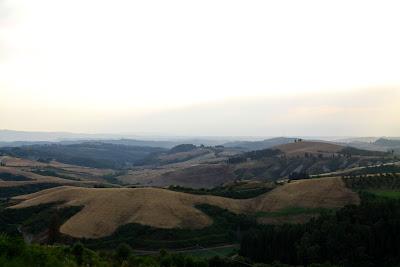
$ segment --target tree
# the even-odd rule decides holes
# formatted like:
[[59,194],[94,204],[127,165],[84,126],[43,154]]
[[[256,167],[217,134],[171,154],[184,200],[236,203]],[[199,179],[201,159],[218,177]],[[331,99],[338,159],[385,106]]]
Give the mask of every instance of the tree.
[[121,261],[127,260],[130,255],[132,254],[132,250],[130,246],[125,243],[122,243],[117,247],[116,254],[117,259]]
[[79,242],[78,242],[74,244],[72,248],[72,253],[75,257],[78,264],[78,265],[82,265],[83,261],[83,256],[84,250],[85,248],[83,244]]
[[55,210],[53,215],[52,216],[49,224],[48,235],[48,242],[49,244],[53,244],[56,242],[59,237],[59,228],[61,224],[60,216],[59,215],[57,210]]

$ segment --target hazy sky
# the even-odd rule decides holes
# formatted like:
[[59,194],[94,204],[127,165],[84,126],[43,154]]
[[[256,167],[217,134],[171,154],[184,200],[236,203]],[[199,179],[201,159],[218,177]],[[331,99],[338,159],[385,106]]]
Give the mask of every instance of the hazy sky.
[[227,0],[177,1],[115,1],[0,0],[0,129],[33,130],[45,131],[158,133],[186,135],[347,135],[400,135],[400,1],[244,1]]

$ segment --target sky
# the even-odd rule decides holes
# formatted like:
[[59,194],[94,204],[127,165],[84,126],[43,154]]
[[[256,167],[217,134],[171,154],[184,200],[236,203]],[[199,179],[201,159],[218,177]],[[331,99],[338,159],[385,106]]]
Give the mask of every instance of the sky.
[[238,1],[234,0],[130,1],[73,0],[67,1],[45,0],[0,0],[0,129],[36,131],[64,131],[84,133],[136,133],[214,136],[322,136],[400,136],[400,68],[399,1]]

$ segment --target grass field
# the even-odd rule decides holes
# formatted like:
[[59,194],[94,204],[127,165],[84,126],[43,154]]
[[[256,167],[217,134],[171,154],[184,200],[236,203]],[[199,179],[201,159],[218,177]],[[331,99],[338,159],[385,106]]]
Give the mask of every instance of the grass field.
[[324,212],[328,212],[333,210],[335,209],[319,208],[314,208],[294,207],[288,207],[283,209],[275,211],[267,212],[258,212],[254,215],[257,217],[282,217],[287,216],[302,215],[315,214],[319,214]]
[[393,199],[400,199],[400,191],[381,190],[380,190],[368,190],[368,192],[373,193],[375,195],[382,197]]
[[280,210],[268,212],[258,212],[254,215],[257,219],[257,222],[263,224],[268,224],[279,225],[289,223],[297,223],[302,224],[307,222],[313,218],[320,216],[323,213],[329,213],[333,212],[338,209],[332,208],[310,208],[298,207],[294,206],[292,207],[288,207]]
[[211,258],[216,256],[225,257],[232,255],[238,252],[239,248],[239,245],[233,245],[229,246],[215,247],[201,249],[197,250],[189,251],[178,252],[180,253],[197,257],[206,258]]
[[329,154],[336,153],[342,150],[344,147],[339,145],[323,142],[303,141],[301,142],[284,144],[278,146],[274,148],[276,148],[291,156],[300,155],[304,155],[304,153],[319,154],[325,154],[325,153]]

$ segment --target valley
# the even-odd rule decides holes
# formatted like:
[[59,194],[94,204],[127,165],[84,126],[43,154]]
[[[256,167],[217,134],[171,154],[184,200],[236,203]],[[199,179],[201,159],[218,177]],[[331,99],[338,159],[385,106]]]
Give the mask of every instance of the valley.
[[[235,247],[250,229],[266,227],[272,225],[305,225],[323,216],[333,214],[348,206],[361,205],[361,191],[396,198],[400,169],[396,155],[388,152],[364,150],[327,142],[294,139],[282,144],[279,138],[279,144],[265,149],[251,150],[235,147],[183,144],[170,148],[146,148],[141,153],[140,148],[99,142],[68,145],[26,146],[0,149],[0,197],[1,201],[0,212],[1,231],[11,234],[22,233],[30,242],[39,243],[73,244],[79,241],[92,249],[108,249],[121,243],[126,243],[137,251],[153,254],[159,249],[164,248],[177,252],[187,249],[191,253],[214,247]],[[135,156],[122,152],[132,150]],[[67,156],[59,156],[68,150]],[[85,150],[82,157],[76,158]]]

